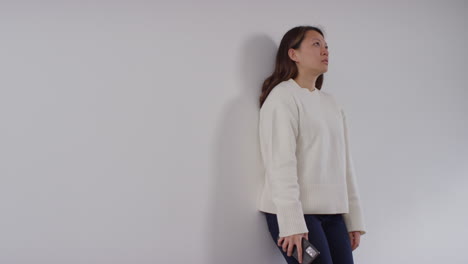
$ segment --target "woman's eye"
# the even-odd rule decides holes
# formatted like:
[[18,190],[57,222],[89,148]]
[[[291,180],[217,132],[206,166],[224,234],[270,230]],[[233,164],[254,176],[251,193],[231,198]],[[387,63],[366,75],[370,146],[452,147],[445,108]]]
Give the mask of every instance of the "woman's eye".
[[315,42],[314,45],[316,45],[316,46],[321,44],[319,42]]

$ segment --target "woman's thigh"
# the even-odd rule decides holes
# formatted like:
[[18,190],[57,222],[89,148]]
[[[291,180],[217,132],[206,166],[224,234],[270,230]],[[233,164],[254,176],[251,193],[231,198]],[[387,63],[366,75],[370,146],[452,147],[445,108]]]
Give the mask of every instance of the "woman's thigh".
[[328,246],[332,256],[333,264],[353,264],[352,248],[351,247],[349,235],[345,224],[343,218],[341,214],[328,216],[323,222],[322,226],[328,240]]
[[333,264],[331,255],[329,247],[328,239],[324,230],[322,226],[322,222],[320,216],[316,215],[308,214],[304,215],[306,222],[307,227],[309,231],[308,237],[310,242],[317,248],[320,253],[319,257],[314,261],[314,264]]
[[[306,224],[309,231],[309,240],[320,252],[320,254],[314,262],[314,264],[332,264],[332,259],[330,253],[326,236],[319,219],[313,215],[305,215]],[[283,251],[282,247],[277,245],[277,239],[279,234],[279,230],[277,218],[276,214],[264,213],[266,217],[267,222],[269,231],[273,240],[282,254],[288,264],[298,264],[298,262],[292,257],[287,256],[287,253]]]

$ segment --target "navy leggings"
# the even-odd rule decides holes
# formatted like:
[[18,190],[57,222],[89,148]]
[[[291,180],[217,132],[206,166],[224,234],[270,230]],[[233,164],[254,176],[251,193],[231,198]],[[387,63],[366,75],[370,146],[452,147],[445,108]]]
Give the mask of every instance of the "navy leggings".
[[[304,216],[309,233],[308,236],[309,241],[320,251],[320,255],[314,260],[313,264],[353,264],[353,258],[349,235],[343,219],[342,214],[305,214]],[[288,264],[298,264],[294,257],[290,256],[287,256],[287,252],[284,252],[282,248],[278,246],[277,240],[279,233],[278,223],[276,214],[272,214],[263,212],[265,215],[270,233],[275,243],[282,253]]]

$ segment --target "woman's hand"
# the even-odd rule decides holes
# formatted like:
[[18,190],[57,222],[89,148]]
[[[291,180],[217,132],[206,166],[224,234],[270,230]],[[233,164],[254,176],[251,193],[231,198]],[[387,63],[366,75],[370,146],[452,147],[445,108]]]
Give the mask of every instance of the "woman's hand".
[[287,256],[291,256],[295,245],[297,248],[299,263],[302,263],[302,237],[303,237],[308,240],[308,233],[304,233],[302,234],[297,234],[285,237],[280,237],[278,241],[278,246],[282,247],[284,252],[288,251],[287,252]]
[[353,251],[358,247],[360,243],[360,239],[361,233],[358,231],[351,231],[353,232],[349,232],[350,242],[351,240],[351,246]]

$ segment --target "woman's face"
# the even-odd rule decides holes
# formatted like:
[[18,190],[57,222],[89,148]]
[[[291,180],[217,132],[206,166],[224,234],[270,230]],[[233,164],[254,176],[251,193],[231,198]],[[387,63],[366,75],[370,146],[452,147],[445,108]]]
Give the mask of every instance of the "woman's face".
[[310,30],[306,32],[305,36],[298,49],[290,49],[289,54],[291,59],[297,63],[297,66],[305,72],[309,72],[318,75],[325,73],[328,69],[328,45],[321,34],[314,30]]

